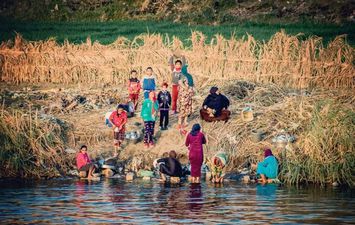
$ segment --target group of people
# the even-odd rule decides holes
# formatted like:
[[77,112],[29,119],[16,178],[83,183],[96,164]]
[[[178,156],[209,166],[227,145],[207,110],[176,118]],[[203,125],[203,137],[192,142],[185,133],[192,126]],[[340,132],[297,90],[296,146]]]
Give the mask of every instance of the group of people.
[[[191,179],[191,183],[201,183],[201,170],[204,160],[203,145],[207,143],[207,139],[203,132],[202,132],[200,124],[194,124],[190,132],[186,137],[185,144],[189,151],[189,161],[191,166],[190,171]],[[278,161],[270,149],[264,149],[264,160],[256,165],[256,174],[260,177],[259,182],[264,184],[269,183],[278,176]],[[162,181],[167,181],[166,176],[181,178],[180,177],[184,176],[181,164],[177,158],[177,155],[175,151],[170,151],[169,156],[160,159],[155,162],[154,166],[158,167]],[[214,183],[223,183],[225,172],[224,170],[227,164],[227,157],[225,153],[217,153],[212,159],[209,165],[211,173],[211,181]],[[88,179],[92,178],[96,169],[98,169],[98,165],[93,161],[90,158],[87,152],[87,146],[83,145],[76,157],[77,168],[79,172],[83,171],[86,172]]]
[[[201,170],[204,160],[203,145],[207,144],[207,139],[203,132],[202,132],[200,124],[194,124],[190,132],[186,137],[185,144],[189,151],[189,161],[191,166],[190,170],[191,180],[192,183],[201,183]],[[260,177],[259,182],[264,184],[270,182],[278,176],[278,162],[270,149],[264,149],[264,160],[257,164],[256,171],[257,175]],[[157,160],[158,165],[153,165],[158,167],[162,181],[167,181],[166,176],[175,177],[179,177],[183,176],[181,164],[177,158],[177,155],[175,151],[171,151],[167,157]],[[223,183],[225,174],[225,170],[227,163],[227,154],[220,152],[213,156],[211,161],[208,166],[211,173],[210,181],[214,183]]]
[[[131,70],[128,86],[129,100],[132,104],[132,109],[137,111],[141,89],[143,92],[144,99],[143,101],[140,115],[144,123],[144,147],[149,148],[154,147],[154,135],[155,125],[159,112],[160,124],[160,130],[167,130],[169,126],[169,115],[173,115],[178,114],[178,121],[177,128],[182,135],[187,135],[188,118],[193,113],[192,100],[194,93],[194,81],[192,75],[188,73],[187,69],[186,60],[184,56],[174,61],[175,56],[172,56],[169,60],[171,72],[171,94],[168,89],[170,84],[163,82],[160,91],[156,95],[157,83],[156,77],[152,67],[147,67],[144,75],[141,81],[137,78],[138,74],[136,70]],[[212,87],[209,94],[204,101],[200,113],[202,119],[209,121],[221,120],[226,121],[229,119],[230,113],[228,110],[230,103],[227,97],[221,94],[217,87]],[[116,111],[110,112],[106,119],[114,131],[114,144],[117,150],[121,145],[125,136],[125,126],[127,122],[127,105],[119,104]]]
[[[194,94],[194,84],[193,77],[187,71],[186,59],[183,55],[180,59],[175,60],[176,56],[172,56],[169,60],[169,64],[171,71],[171,95],[168,89],[170,85],[166,82],[162,83],[160,91],[156,95],[157,85],[157,80],[152,67],[146,67],[145,74],[141,80],[137,79],[138,75],[136,70],[131,70],[128,86],[129,100],[132,110],[137,110],[140,96],[142,89],[144,98],[142,103],[140,115],[144,123],[144,148],[150,148],[155,146],[154,139],[155,124],[159,113],[160,121],[159,125],[161,130],[167,130],[169,125],[169,116],[178,114],[178,123],[177,127],[181,134],[186,135],[185,145],[189,150],[189,159],[191,166],[191,182],[196,183],[200,183],[201,171],[201,167],[204,161],[203,150],[203,145],[207,143],[206,136],[202,133],[200,124],[194,124],[190,132],[185,131],[188,125],[188,118],[192,113],[192,98]],[[228,109],[230,102],[228,98],[220,93],[219,87],[211,87],[209,95],[204,100],[200,111],[200,115],[202,119],[209,122],[214,121],[228,121],[229,117],[231,113]],[[114,135],[114,145],[116,149],[120,148],[125,138],[125,129],[129,115],[127,105],[119,104],[116,110],[109,114],[106,122],[112,127]],[[160,173],[175,177],[181,176],[181,166],[176,158],[176,152],[170,152],[170,156],[162,159],[158,162]],[[225,155],[215,155],[210,166],[212,174],[212,182],[223,182],[224,175],[223,170],[225,168],[227,159]],[[258,171],[262,174],[261,178],[263,182],[271,174],[266,174],[264,167],[268,168],[272,164],[269,158],[265,163],[258,165]],[[81,156],[89,162],[88,157]],[[91,164],[89,169],[93,169]]]

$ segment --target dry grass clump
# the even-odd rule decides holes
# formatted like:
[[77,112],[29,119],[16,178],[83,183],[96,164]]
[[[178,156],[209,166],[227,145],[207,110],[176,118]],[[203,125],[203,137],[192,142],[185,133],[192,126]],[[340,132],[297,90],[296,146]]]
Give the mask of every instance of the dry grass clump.
[[71,166],[71,161],[69,157],[64,151],[64,144],[66,140],[66,127],[58,121],[44,121],[29,112],[28,114],[20,112],[11,112],[7,110],[2,110],[0,120],[0,177],[54,177],[63,175]]
[[[354,98],[349,97],[349,93],[340,93],[315,91],[311,93],[299,91],[291,91],[272,86],[256,86],[242,101],[236,95],[232,100],[232,119],[227,123],[203,123],[203,131],[207,134],[210,143],[206,151],[207,159],[219,151],[224,151],[229,155],[230,159],[227,170],[232,171],[246,167],[248,163],[257,163],[263,159],[263,149],[270,146],[280,161],[280,179],[287,183],[301,183],[308,182],[322,184],[336,182],[344,184],[355,185],[354,177],[355,153],[353,138],[355,134]],[[273,143],[272,139],[276,136],[285,133],[296,136],[296,143],[287,143],[286,147],[281,147]],[[255,119],[248,123],[242,120],[240,113],[245,106],[252,106]],[[262,140],[255,140],[254,132],[260,131],[265,134]],[[328,99],[329,103],[321,99]]]
[[291,36],[282,31],[277,33],[267,42],[256,41],[251,35],[238,39],[232,36],[229,40],[218,34],[208,43],[205,35],[200,32],[192,32],[189,46],[184,46],[181,40],[158,34],[141,34],[131,41],[121,37],[109,45],[103,45],[88,38],[85,44],[75,45],[66,42],[62,45],[58,45],[52,38],[46,41],[26,42],[19,34],[13,42],[5,42],[0,45],[0,79],[7,82],[18,83],[26,82],[35,83],[47,82],[69,84],[83,83],[88,84],[100,84],[104,83],[119,84],[125,83],[128,78],[130,69],[136,69],[143,75],[145,67],[152,66],[158,77],[159,83],[170,80],[170,70],[167,64],[168,58],[174,53],[179,52],[187,57],[190,71],[196,81],[197,86],[203,87],[212,81],[221,80],[241,79],[261,83],[270,83],[297,88],[317,86],[335,88],[354,88],[354,48],[346,43],[344,36],[337,36],[326,48],[322,43],[322,37],[313,37],[303,40],[295,36]]

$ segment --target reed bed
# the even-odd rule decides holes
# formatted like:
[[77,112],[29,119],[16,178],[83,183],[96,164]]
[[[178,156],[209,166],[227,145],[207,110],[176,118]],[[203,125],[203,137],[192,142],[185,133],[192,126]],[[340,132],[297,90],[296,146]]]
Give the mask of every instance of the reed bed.
[[3,109],[1,112],[0,123],[0,177],[28,177],[47,178],[61,176],[66,174],[67,170],[72,167],[72,157],[69,157],[64,150],[64,144],[66,141],[66,127],[55,121],[40,120],[35,113],[25,113],[17,111],[12,111]]
[[[286,90],[278,87],[270,85],[266,86],[257,86],[244,100],[233,99],[231,109],[234,113],[231,120],[227,123],[203,123],[203,131],[208,134],[209,144],[206,152],[207,158],[219,151],[224,151],[229,154],[230,160],[227,171],[236,171],[263,160],[263,151],[266,147],[271,148],[279,160],[280,164],[280,180],[288,184],[308,183],[317,183],[322,185],[335,182],[355,186],[354,176],[355,172],[355,151],[353,138],[355,134],[355,121],[354,106],[355,100],[348,92],[330,93],[318,92],[310,93]],[[271,141],[275,137],[285,133],[296,136],[296,142],[289,143],[285,146],[279,146]],[[240,113],[245,105],[252,106],[255,118],[252,122],[246,122],[242,120]],[[252,132],[260,130],[265,132],[264,139],[256,141]]]
[[215,80],[241,79],[261,83],[274,83],[280,85],[297,88],[312,87],[316,86],[330,88],[354,88],[355,84],[354,55],[354,48],[347,44],[344,36],[338,36],[325,47],[322,43],[322,37],[313,37],[303,40],[297,36],[291,36],[282,31],[277,33],[268,42],[261,42],[254,39],[251,35],[238,39],[234,37],[227,39],[221,35],[217,35],[208,43],[205,35],[200,32],[192,32],[189,46],[185,46],[180,39],[158,34],[143,34],[138,36],[131,41],[122,37],[118,38],[113,44],[103,45],[88,38],[86,42],[78,45],[71,44],[67,41],[60,46],[53,38],[45,41],[29,42],[25,40],[18,34],[14,41],[3,42],[0,47],[0,79],[5,82],[18,83],[46,83],[77,84],[75,83],[96,84],[109,83],[114,85],[125,83],[129,76],[129,71],[136,68],[142,76],[147,66],[152,66],[158,77],[159,83],[170,80],[170,73],[167,60],[172,54],[185,55],[188,60],[189,70],[195,78],[198,87],[202,87]]

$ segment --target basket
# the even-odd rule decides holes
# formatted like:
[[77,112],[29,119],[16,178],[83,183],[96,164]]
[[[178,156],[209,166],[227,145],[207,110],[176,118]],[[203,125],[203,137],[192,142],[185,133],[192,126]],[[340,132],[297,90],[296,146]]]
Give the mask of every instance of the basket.
[[251,108],[247,107],[248,108],[244,108],[241,113],[241,117],[243,121],[248,122],[253,120],[254,119],[253,112]]

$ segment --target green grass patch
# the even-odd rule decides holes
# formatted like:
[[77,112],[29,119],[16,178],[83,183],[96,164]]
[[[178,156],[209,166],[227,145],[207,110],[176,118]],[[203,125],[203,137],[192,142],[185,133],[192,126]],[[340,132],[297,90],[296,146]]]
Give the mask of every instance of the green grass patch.
[[354,34],[354,28],[349,24],[342,25],[301,23],[295,24],[272,24],[248,22],[232,24],[226,24],[213,26],[211,25],[191,25],[161,21],[137,21],[139,20],[127,21],[99,22],[28,22],[12,21],[5,19],[0,19],[0,41],[4,41],[15,38],[16,32],[22,34],[25,39],[33,41],[45,40],[53,36],[60,44],[65,40],[69,40],[69,42],[77,44],[84,42],[89,35],[94,41],[98,41],[103,44],[109,44],[115,41],[119,36],[123,36],[131,40],[138,35],[144,33],[155,33],[166,34],[170,36],[177,36],[187,44],[191,35],[191,31],[200,31],[207,35],[209,41],[216,34],[221,34],[228,39],[234,33],[239,39],[249,33],[255,38],[260,41],[268,41],[272,35],[283,29],[289,34],[295,35],[299,33],[304,33],[300,38],[306,38],[314,35],[322,37],[325,45],[335,37],[342,34],[348,34],[347,40],[349,44],[355,45]]

